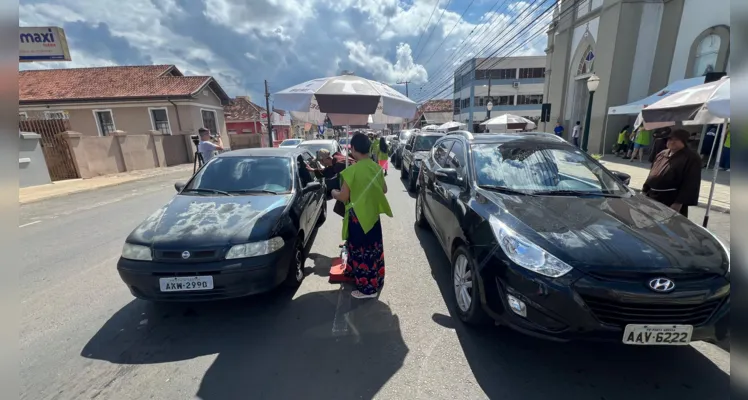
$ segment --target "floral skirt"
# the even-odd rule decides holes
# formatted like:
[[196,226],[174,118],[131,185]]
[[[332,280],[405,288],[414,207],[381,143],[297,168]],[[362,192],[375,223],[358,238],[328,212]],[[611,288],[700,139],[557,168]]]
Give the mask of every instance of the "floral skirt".
[[348,260],[345,272],[345,276],[353,278],[357,288],[363,294],[374,294],[383,288],[385,271],[383,239],[381,223],[379,219],[372,229],[365,234],[352,208],[350,209],[346,247]]
[[384,160],[379,160],[378,164],[379,162],[380,167],[386,171],[388,168],[388,160],[386,159]]

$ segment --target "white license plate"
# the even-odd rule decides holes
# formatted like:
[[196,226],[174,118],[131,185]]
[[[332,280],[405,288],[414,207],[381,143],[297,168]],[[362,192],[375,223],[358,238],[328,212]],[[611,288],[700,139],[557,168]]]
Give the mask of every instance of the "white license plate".
[[687,345],[690,343],[693,330],[693,325],[640,325],[632,324],[626,326],[623,335],[623,343],[629,345]]
[[210,290],[214,288],[213,280],[213,276],[192,276],[188,277],[161,278],[159,280],[161,292],[198,291],[203,290]]

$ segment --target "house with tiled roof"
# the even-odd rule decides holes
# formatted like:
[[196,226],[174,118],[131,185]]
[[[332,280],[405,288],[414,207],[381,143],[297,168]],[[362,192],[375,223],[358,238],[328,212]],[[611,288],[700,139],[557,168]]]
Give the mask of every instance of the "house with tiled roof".
[[174,65],[149,65],[144,66],[130,66],[29,70],[19,72],[19,119],[66,119],[70,130],[92,136],[108,136],[117,131],[123,131],[128,134],[144,134],[150,131],[159,131],[165,134],[195,134],[200,126],[221,134],[228,144],[223,107],[231,99],[212,76],[186,76]]
[[[267,113],[264,107],[252,102],[250,96],[238,96],[229,101],[224,107],[224,111],[227,129],[229,134],[267,134]],[[273,112],[271,116],[271,121],[273,128],[273,141],[276,143],[290,137],[290,125],[291,127],[290,115],[286,111],[273,108]],[[263,143],[265,143],[265,137],[263,137]]]
[[414,119],[413,126],[419,128],[428,125],[440,125],[453,120],[453,101],[449,99],[439,99],[437,100],[430,100],[420,105],[417,110],[416,115]]

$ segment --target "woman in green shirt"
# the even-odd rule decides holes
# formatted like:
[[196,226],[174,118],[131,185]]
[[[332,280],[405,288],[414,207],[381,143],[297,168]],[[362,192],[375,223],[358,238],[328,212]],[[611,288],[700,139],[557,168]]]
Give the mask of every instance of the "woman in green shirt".
[[351,138],[349,154],[357,161],[340,173],[342,181],[341,190],[332,190],[332,196],[345,204],[342,238],[346,240],[347,262],[345,269],[345,275],[355,280],[357,290],[352,292],[353,298],[362,299],[377,297],[383,286],[385,273],[383,238],[380,216],[382,214],[392,217],[390,206],[385,196],[387,189],[382,168],[370,158],[371,142],[365,135],[358,133]]

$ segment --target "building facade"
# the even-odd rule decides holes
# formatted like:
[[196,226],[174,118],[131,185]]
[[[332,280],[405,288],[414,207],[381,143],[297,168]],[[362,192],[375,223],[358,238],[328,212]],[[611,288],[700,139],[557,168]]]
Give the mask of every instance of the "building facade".
[[730,0],[651,0],[643,1],[621,0],[563,0],[554,15],[554,19],[549,29],[546,64],[545,98],[551,105],[551,122],[560,122],[568,128],[577,121],[585,124],[590,95],[585,82],[593,73],[599,77],[599,85],[593,97],[589,127],[589,153],[608,151],[617,134],[624,125],[633,125],[636,116],[607,116],[608,109],[642,99],[679,80],[700,76],[708,72],[729,72],[730,28]]
[[546,56],[527,56],[521,57],[475,58],[467,61],[456,70],[454,76],[453,117],[454,121],[464,122],[475,132],[481,131],[479,124],[489,118],[486,106],[490,101],[493,105],[490,115],[494,117],[507,113],[522,116],[535,121],[539,119],[544,98],[543,92],[545,78]]

